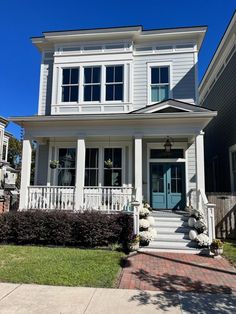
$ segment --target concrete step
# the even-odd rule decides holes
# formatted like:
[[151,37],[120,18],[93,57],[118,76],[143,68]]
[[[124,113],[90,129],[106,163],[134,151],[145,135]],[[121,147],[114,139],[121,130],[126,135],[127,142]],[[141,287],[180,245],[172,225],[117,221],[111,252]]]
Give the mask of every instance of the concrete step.
[[175,242],[167,241],[151,241],[148,247],[148,248],[165,249],[179,249],[183,250],[186,249],[186,250],[190,249],[194,249],[199,248],[196,242],[189,241],[185,242],[177,241],[179,242],[173,241]]
[[173,220],[155,220],[155,224],[154,222],[153,227],[172,227],[170,228],[177,227],[188,227],[188,223],[185,221],[180,221],[182,220],[177,221]]
[[156,217],[189,217],[189,214],[186,212],[180,211],[182,212],[163,211],[152,211],[151,214],[151,216]]
[[188,233],[161,233],[157,232],[157,237],[156,235],[155,240],[159,240],[163,241],[161,240],[174,241],[180,241],[185,240],[190,241]]
[[163,252],[175,253],[192,254],[200,254],[202,251],[202,249],[196,248],[197,249],[192,248],[184,249],[175,249],[171,248],[167,249],[159,248],[149,248],[149,246],[145,247],[143,247],[138,250],[140,252],[154,253]]
[[183,233],[187,233],[185,234],[189,233],[189,231],[193,228],[191,228],[188,226],[176,226],[178,227],[174,226],[175,227],[171,226],[161,226],[155,227],[157,226],[152,226],[152,228],[153,228],[160,234],[170,234]]
[[188,221],[188,217],[181,216],[179,217],[155,217],[151,216],[153,217],[155,221],[166,221],[173,222],[171,221],[180,222],[186,222]]

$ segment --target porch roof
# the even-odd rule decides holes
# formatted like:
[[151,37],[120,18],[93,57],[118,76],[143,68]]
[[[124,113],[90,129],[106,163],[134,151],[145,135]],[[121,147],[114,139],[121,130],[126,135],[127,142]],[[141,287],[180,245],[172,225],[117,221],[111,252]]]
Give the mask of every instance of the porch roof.
[[184,110],[180,112],[164,112],[166,113],[158,112],[143,112],[141,108],[140,112],[136,111],[127,113],[119,113],[85,114],[62,115],[58,115],[40,116],[41,115],[29,116],[9,117],[9,121],[15,122],[17,124],[21,126],[37,122],[47,122],[54,123],[58,122],[75,121],[83,121],[106,120],[137,120],[170,119],[172,120],[197,118],[207,118],[211,119],[218,114],[216,111],[205,110],[191,111]]

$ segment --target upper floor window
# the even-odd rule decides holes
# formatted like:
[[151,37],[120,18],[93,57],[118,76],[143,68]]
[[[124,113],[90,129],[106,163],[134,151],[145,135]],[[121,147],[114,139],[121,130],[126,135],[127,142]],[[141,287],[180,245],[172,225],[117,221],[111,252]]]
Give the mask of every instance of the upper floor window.
[[117,66],[107,66],[106,69],[106,100],[108,101],[112,100],[111,101],[119,100],[117,101],[123,101],[123,87],[124,83],[123,74],[123,66],[121,65]]
[[124,102],[129,101],[129,95],[125,86],[126,82],[129,86],[130,83],[125,76],[125,73],[128,73],[127,68],[129,71],[129,66],[125,64],[117,64],[109,65],[103,64],[101,65],[87,66],[89,65],[67,68],[62,68],[60,76],[61,78],[61,83],[60,102],[67,103],[78,103],[98,102],[105,103],[117,101],[120,102]]
[[78,102],[79,92],[79,68],[70,68],[66,69],[63,69],[62,78],[62,101],[65,102]]
[[151,91],[151,102],[159,102],[169,98],[170,83],[169,74],[169,67],[167,66],[154,66],[156,67],[151,67],[151,87],[150,85]]
[[100,101],[101,91],[101,67],[85,67],[84,70],[84,101]]

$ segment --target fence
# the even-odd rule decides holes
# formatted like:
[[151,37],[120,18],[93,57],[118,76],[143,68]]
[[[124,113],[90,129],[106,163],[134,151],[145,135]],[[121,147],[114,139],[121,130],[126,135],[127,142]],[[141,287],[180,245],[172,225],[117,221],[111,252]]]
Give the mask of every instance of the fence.
[[236,194],[228,193],[207,193],[207,196],[210,203],[212,203],[216,204],[215,211],[215,219],[216,233],[216,237],[221,238],[236,239]]

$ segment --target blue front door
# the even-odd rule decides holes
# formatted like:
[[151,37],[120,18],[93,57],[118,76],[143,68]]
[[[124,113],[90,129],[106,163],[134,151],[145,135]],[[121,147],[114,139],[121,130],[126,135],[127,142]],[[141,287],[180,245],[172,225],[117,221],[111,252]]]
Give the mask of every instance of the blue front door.
[[150,163],[150,170],[151,204],[154,209],[183,209],[185,206],[185,170],[184,163]]

